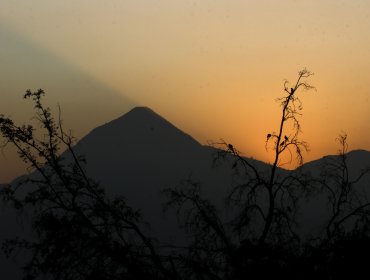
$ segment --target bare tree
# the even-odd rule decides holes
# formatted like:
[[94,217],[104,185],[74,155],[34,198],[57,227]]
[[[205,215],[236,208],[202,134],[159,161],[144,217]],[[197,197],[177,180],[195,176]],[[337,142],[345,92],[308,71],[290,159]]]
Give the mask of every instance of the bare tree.
[[354,227],[358,229],[366,227],[370,221],[370,205],[369,196],[364,188],[358,186],[370,172],[369,167],[361,169],[359,174],[351,174],[348,164],[348,143],[346,134],[341,134],[337,139],[340,146],[337,157],[328,158],[323,166],[319,182],[321,188],[324,192],[327,198],[327,203],[330,216],[325,225],[325,233],[322,242],[322,246],[341,238]]
[[[306,79],[313,75],[310,71],[304,69],[299,72],[297,81],[292,88],[288,89],[288,80],[284,84],[284,90],[287,95],[277,100],[281,101],[282,111],[280,125],[278,132],[268,133],[266,143],[273,140],[274,144],[275,157],[271,169],[271,173],[266,186],[268,194],[269,205],[268,210],[265,216],[265,223],[262,234],[259,239],[259,243],[265,242],[273,223],[276,208],[275,205],[278,197],[280,200],[279,193],[283,196],[292,194],[290,178],[279,182],[276,179],[276,171],[282,154],[286,151],[292,154],[291,149],[294,149],[299,164],[302,165],[303,163],[302,149],[307,150],[308,147],[306,142],[300,140],[298,136],[301,131],[300,123],[297,117],[299,116],[302,109],[302,103],[297,95],[299,89],[308,90],[313,89],[313,87],[307,83]],[[285,129],[288,122],[293,122],[293,129],[286,134]],[[282,213],[286,213],[284,208]],[[289,180],[288,184],[285,183]]]
[[[2,195],[5,200],[14,203],[17,209],[27,209],[32,211],[32,226],[37,238],[30,240],[10,240],[3,245],[9,254],[15,247],[22,247],[31,251],[31,258],[25,267],[25,279],[38,279],[48,275],[56,279],[177,279],[168,266],[168,258],[161,256],[158,252],[153,239],[145,235],[142,228],[144,224],[139,213],[130,207],[122,196],[111,199],[106,196],[104,189],[86,175],[83,165],[85,160],[76,154],[72,147],[75,139],[63,130],[61,120],[55,121],[49,109],[42,105],[43,89],[36,92],[27,91],[23,98],[32,99],[35,105],[35,117],[42,130],[41,138],[35,136],[35,128],[30,125],[17,126],[10,118],[0,115],[0,133],[4,140],[3,146],[11,144],[15,146],[21,159],[36,171],[16,186],[10,186],[4,189]],[[66,153],[72,160],[68,161],[62,157],[62,149],[67,149]]]
[[351,171],[348,160],[348,143],[346,134],[342,134],[336,139],[340,147],[336,156],[331,156],[324,158],[320,168],[321,171],[318,176],[314,176],[310,178],[310,199],[319,201],[327,207],[323,212],[326,218],[318,234],[311,237],[305,244],[304,254],[301,255],[301,262],[305,264],[301,268],[306,274],[307,279],[310,279],[319,277],[327,279],[338,279],[357,278],[362,275],[366,274],[368,270],[367,266],[369,261],[368,253],[370,249],[370,202],[369,197],[368,182],[370,170],[363,162],[364,166],[361,170],[356,169]]
[[292,88],[288,89],[288,81],[285,81],[284,88],[285,95],[277,99],[280,103],[282,110],[280,124],[277,132],[268,133],[266,139],[266,150],[269,146],[267,145],[272,142],[272,149],[274,152],[274,160],[270,167],[270,172],[264,175],[246,159],[242,157],[238,151],[230,144],[227,145],[227,151],[236,157],[236,162],[241,164],[250,174],[246,183],[240,185],[234,188],[231,198],[236,198],[232,201],[243,204],[244,211],[240,215],[238,226],[239,232],[242,226],[246,228],[251,227],[251,221],[256,219],[261,231],[253,239],[258,240],[257,244],[261,245],[269,239],[280,237],[279,243],[283,241],[281,238],[291,237],[296,238],[293,228],[294,224],[294,215],[296,212],[297,202],[302,192],[302,187],[306,186],[306,180],[301,176],[294,175],[290,173],[286,174],[278,174],[283,154],[288,153],[292,160],[292,155],[295,154],[298,164],[302,166],[303,160],[302,152],[307,150],[309,145],[304,141],[300,140],[299,135],[301,131],[299,120],[302,108],[302,104],[298,96],[299,90],[309,90],[314,88],[306,82],[308,78],[314,74],[305,69],[298,73],[298,77]]
[[[182,256],[185,261],[196,260],[196,265],[209,268],[204,279],[242,279],[246,274],[251,275],[264,273],[263,266],[279,267],[281,262],[289,261],[279,257],[285,255],[288,259],[294,254],[289,250],[295,242],[299,242],[299,238],[294,231],[298,200],[302,198],[307,181],[303,175],[296,175],[278,170],[283,153],[295,154],[299,164],[303,163],[302,151],[307,150],[307,144],[298,137],[301,130],[298,118],[302,109],[302,104],[297,94],[302,90],[314,89],[306,80],[314,74],[305,69],[298,73],[298,78],[292,87],[288,90],[288,81],[284,83],[284,96],[278,99],[282,108],[280,125],[277,132],[267,133],[266,146],[271,142],[275,157],[270,169],[267,173],[257,167],[252,160],[245,158],[234,146],[223,141],[215,144],[225,149],[218,155],[234,161],[232,168],[239,174],[240,182],[232,190],[228,198],[228,206],[233,209],[234,217],[232,221],[223,221],[217,209],[208,201],[202,198],[199,186],[196,182],[188,182],[186,187],[182,186],[176,189],[168,189],[169,205],[176,205],[181,217],[185,217],[185,224],[193,238],[191,253]],[[278,251],[279,259],[273,259]],[[192,265],[190,270],[195,269]]]

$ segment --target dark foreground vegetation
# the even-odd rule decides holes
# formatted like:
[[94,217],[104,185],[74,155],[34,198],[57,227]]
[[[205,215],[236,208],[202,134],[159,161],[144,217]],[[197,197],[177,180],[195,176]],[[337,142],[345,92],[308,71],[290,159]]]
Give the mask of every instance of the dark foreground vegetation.
[[[279,167],[285,154],[296,158],[299,165],[303,163],[303,152],[309,147],[300,138],[300,126],[299,119],[302,108],[298,94],[314,89],[306,80],[313,74],[307,70],[301,70],[294,85],[284,84],[284,94],[279,100],[281,107],[280,125],[275,132],[267,133],[266,148],[274,152],[274,159],[268,173],[260,171],[251,161],[243,157],[233,145],[223,142],[218,155],[220,159],[227,157],[232,159],[232,168],[240,179],[225,199],[233,217],[225,221],[220,209],[201,196],[201,185],[188,179],[185,184],[164,190],[167,200],[166,211],[176,211],[189,239],[187,245],[171,244],[160,244],[144,230],[145,223],[138,210],[131,208],[123,197],[111,197],[106,195],[104,187],[90,179],[85,172],[85,160],[73,152],[74,138],[63,129],[60,115],[56,120],[42,102],[43,91],[27,91],[24,98],[33,100],[35,107],[35,116],[43,133],[36,135],[36,127],[29,125],[18,126],[10,118],[0,115],[0,130],[4,146],[13,145],[17,148],[20,158],[37,172],[14,185],[2,188],[2,199],[20,212],[25,211],[32,213],[32,228],[35,236],[26,240],[20,239],[7,240],[2,244],[3,251],[10,256],[21,248],[31,254],[24,268],[25,279],[85,279],[258,279],[270,278],[301,279],[319,279],[352,278],[363,273],[368,273],[367,265],[370,260],[369,203],[363,190],[356,187],[369,171],[365,169],[354,177],[350,176],[347,161],[347,136],[342,134],[338,138],[340,149],[339,156],[323,167],[319,178],[298,171],[279,173]],[[306,201],[317,196],[324,197],[327,207],[328,217],[315,236],[303,236],[299,231],[300,225],[299,214]],[[71,160],[67,161],[61,156],[66,149]]]

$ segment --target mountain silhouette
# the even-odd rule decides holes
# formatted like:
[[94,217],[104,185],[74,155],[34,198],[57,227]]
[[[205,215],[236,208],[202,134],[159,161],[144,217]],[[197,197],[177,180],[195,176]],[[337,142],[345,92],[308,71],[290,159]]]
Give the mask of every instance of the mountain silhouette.
[[[164,215],[162,207],[166,200],[162,193],[163,189],[177,186],[183,181],[190,178],[196,182],[201,182],[204,196],[220,207],[224,206],[224,198],[233,184],[233,172],[230,161],[219,161],[214,165],[214,159],[218,149],[202,145],[193,138],[176,127],[147,107],[137,107],[122,116],[94,129],[79,141],[73,148],[76,154],[85,156],[87,163],[85,167],[87,175],[101,184],[106,190],[108,195],[123,195],[130,206],[140,211],[144,220],[150,225],[147,229],[148,234],[161,241],[185,242],[184,230],[180,229],[176,215],[172,211]],[[31,234],[28,220],[24,221],[22,227],[17,226],[17,216],[12,209],[4,207],[0,217],[3,223],[9,225],[6,230],[0,233],[0,239],[10,238],[16,235],[25,236]],[[14,266],[1,255],[0,264],[0,270],[4,271],[5,279],[17,279]],[[260,168],[268,168],[267,164],[253,160]],[[67,152],[62,155],[67,163],[70,159],[70,154]],[[15,185],[21,178],[20,177],[11,184]],[[38,176],[35,173],[29,176]]]
[[[128,201],[129,205],[141,210],[144,218],[151,226],[150,230],[155,236],[167,239],[179,236],[180,232],[174,231],[173,223],[177,223],[170,213],[164,216],[161,206],[166,200],[162,193],[163,189],[177,186],[182,181],[190,178],[196,182],[200,182],[205,196],[221,207],[224,203],[223,199],[233,184],[233,173],[230,162],[220,162],[214,165],[213,161],[217,152],[215,148],[202,145],[189,135],[180,130],[150,109],[145,107],[136,107],[124,115],[93,130],[73,147],[77,154],[86,156],[87,163],[86,170],[88,175],[101,183],[106,189],[108,193],[115,195],[119,194],[124,196]],[[261,162],[254,161],[261,168],[269,166]]]
[[[147,107],[136,107],[119,118],[95,128],[78,142],[73,148],[76,154],[86,157],[86,163],[84,167],[88,176],[100,183],[106,190],[108,195],[123,195],[126,199],[128,204],[141,212],[143,218],[150,226],[146,229],[148,234],[163,242],[186,242],[186,237],[183,230],[179,226],[174,212],[163,214],[162,207],[166,200],[162,193],[163,189],[177,186],[184,180],[190,178],[202,185],[202,194],[216,205],[220,210],[224,205],[226,196],[235,183],[234,171],[231,167],[233,162],[228,160],[213,162],[218,150],[213,147],[202,145],[190,136]],[[324,199],[316,198],[303,206],[301,218],[304,222],[303,231],[310,232],[316,226],[325,219],[326,207]],[[3,210],[0,215],[1,223],[8,225],[0,234],[0,239],[8,238],[17,235],[30,235],[29,222],[25,221],[21,227],[17,224],[17,217],[13,210],[3,206]],[[298,169],[293,171],[279,169],[279,173],[298,172],[310,173],[314,176],[320,176],[320,173],[329,162],[339,160],[338,156],[328,156],[305,164]],[[354,176],[359,173],[365,162],[370,164],[370,151],[357,150],[347,154],[350,172]],[[12,261],[6,260],[2,254],[0,260],[0,271],[4,271],[1,279],[20,279],[20,271]],[[257,160],[249,159],[257,169],[263,172],[268,172],[270,165]],[[66,162],[71,161],[70,156],[67,152],[62,155]]]

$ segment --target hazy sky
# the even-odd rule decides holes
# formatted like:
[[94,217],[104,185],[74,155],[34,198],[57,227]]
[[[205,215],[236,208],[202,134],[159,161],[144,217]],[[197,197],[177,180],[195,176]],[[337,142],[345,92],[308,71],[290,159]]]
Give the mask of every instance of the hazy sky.
[[[24,90],[42,88],[49,93],[48,101],[53,107],[59,102],[62,106],[65,122],[79,138],[94,127],[117,117],[136,105],[148,106],[203,143],[222,138],[232,143],[246,154],[266,161],[272,160],[264,147],[266,133],[277,130],[280,108],[274,100],[281,94],[284,79],[294,81],[299,70],[305,67],[316,74],[310,81],[318,90],[303,93],[302,137],[310,144],[311,152],[306,155],[306,161],[337,152],[335,138],[341,131],[349,134],[350,149],[370,149],[370,0],[279,1],[205,0],[192,1],[180,0],[84,0],[62,1],[40,0],[1,0],[0,19],[0,112],[24,121],[31,115],[20,97]],[[17,162],[11,157],[10,152],[5,152],[6,159],[1,164],[0,182],[20,173]]]

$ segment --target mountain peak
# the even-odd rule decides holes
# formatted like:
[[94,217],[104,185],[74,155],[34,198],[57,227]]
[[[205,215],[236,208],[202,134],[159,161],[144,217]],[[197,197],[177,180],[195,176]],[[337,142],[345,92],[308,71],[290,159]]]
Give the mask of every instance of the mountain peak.
[[125,114],[123,115],[134,114],[152,114],[160,116],[158,114],[153,111],[153,110],[148,107],[144,106],[138,106],[133,108]]
[[146,106],[137,106],[133,108],[128,112],[154,112],[153,110]]
[[79,142],[99,141],[101,147],[111,147],[117,145],[131,145],[140,143],[141,150],[146,149],[151,150],[154,146],[157,150],[160,147],[165,148],[174,145],[190,145],[201,146],[198,142],[189,135],[185,133],[148,107],[135,107],[125,114],[110,122],[96,128]]
[[[160,131],[165,134],[173,134],[173,133],[184,136],[192,138],[191,136],[183,132],[170,122],[154,111],[150,108],[145,106],[141,106],[139,107],[135,107],[126,113],[114,120],[104,125],[107,129],[109,127],[117,132],[120,130],[126,130],[126,132],[132,131],[136,131],[141,130],[154,132],[153,131],[159,132]],[[166,137],[164,134],[162,137]]]
[[131,109],[131,110],[124,114],[120,117],[112,121],[111,123],[122,122],[128,122],[132,121],[136,123],[139,122],[139,123],[143,121],[160,121],[168,123],[169,125],[173,125],[166,120],[158,114],[148,107],[144,106],[139,106]]

